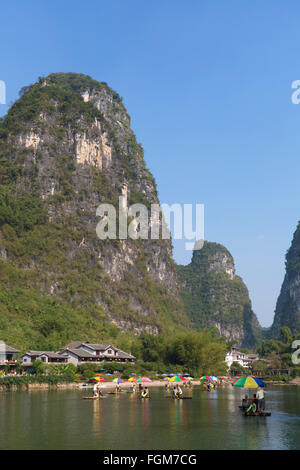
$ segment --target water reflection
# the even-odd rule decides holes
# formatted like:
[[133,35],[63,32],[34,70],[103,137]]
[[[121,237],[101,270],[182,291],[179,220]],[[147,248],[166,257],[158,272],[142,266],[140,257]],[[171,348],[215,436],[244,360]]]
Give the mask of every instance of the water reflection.
[[273,414],[270,418],[254,417],[243,417],[238,408],[245,390],[238,390],[231,388],[220,388],[211,392],[203,391],[198,387],[184,392],[192,400],[180,400],[166,399],[163,388],[151,389],[151,399],[140,400],[133,394],[110,395],[102,400],[82,400],[82,393],[78,391],[57,391],[7,392],[0,394],[0,449],[70,449],[74,448],[83,449],[271,449],[295,449],[300,447],[300,408],[298,387],[289,387],[270,387],[267,392],[266,404]]

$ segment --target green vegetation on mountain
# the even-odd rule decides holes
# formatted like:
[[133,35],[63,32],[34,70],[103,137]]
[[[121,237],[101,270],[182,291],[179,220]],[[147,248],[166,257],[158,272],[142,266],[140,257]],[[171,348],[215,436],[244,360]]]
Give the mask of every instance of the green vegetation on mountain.
[[[77,336],[80,330],[83,339],[107,341],[112,338],[116,344],[125,336],[145,330],[151,332],[171,331],[189,326],[176,288],[175,263],[171,257],[171,245],[169,241],[138,241],[99,240],[96,234],[97,219],[95,210],[101,202],[112,203],[116,208],[124,184],[128,189],[128,204],[158,202],[155,182],[143,159],[143,151],[130,128],[130,120],[120,97],[104,83],[99,83],[87,76],[75,74],[53,74],[22,90],[20,99],[14,104],[0,124],[0,283],[0,329],[1,339],[18,347],[56,349]],[[84,92],[90,96],[89,101],[83,98]]]
[[266,332],[266,336],[269,337],[278,338],[280,334],[280,328],[283,326],[287,326],[295,334],[300,332],[300,221],[299,223],[293,237],[292,243],[286,255],[286,272],[279,297],[278,296],[273,324],[270,330]]
[[187,314],[195,327],[206,328],[210,326],[216,327],[220,334],[230,339],[235,338],[237,342],[243,345],[253,347],[260,338],[261,334],[261,329],[256,317],[252,311],[248,291],[241,278],[236,276],[233,258],[227,249],[220,244],[208,242],[204,242],[203,248],[194,251],[191,263],[186,266],[178,266],[178,274],[181,285],[181,292]]
[[290,328],[286,326],[281,326],[279,332],[278,339],[264,339],[257,347],[257,351],[262,360],[256,362],[253,366],[258,370],[260,369],[265,371],[270,369],[273,370],[277,370],[288,369],[290,372],[290,378],[300,376],[300,364],[296,362],[300,362],[300,353],[299,355],[300,348],[296,344],[293,346],[294,341],[300,341],[300,333],[293,334]]
[[96,210],[100,203],[111,203],[118,209],[119,195],[126,193],[127,205],[142,203],[149,207],[151,203],[159,203],[155,181],[143,160],[143,150],[130,127],[130,119],[119,95],[104,83],[100,83],[85,75],[57,73],[39,79],[37,83],[23,88],[18,98],[0,124],[0,338],[18,348],[57,349],[80,334],[82,340],[114,342],[117,346],[133,347],[135,336],[143,332],[171,336],[191,328],[198,330],[215,327],[221,336],[252,346],[259,336],[260,329],[252,310],[247,290],[241,279],[234,275],[233,260],[229,252],[220,245],[206,243],[202,250],[195,251],[190,265],[177,267],[172,258],[171,240],[100,240],[96,233],[97,222]]

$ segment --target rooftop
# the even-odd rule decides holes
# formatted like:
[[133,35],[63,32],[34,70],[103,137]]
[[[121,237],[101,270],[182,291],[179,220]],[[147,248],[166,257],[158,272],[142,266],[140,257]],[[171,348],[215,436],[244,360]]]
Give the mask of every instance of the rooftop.
[[12,347],[7,345],[4,343],[0,343],[0,354],[2,351],[2,353],[6,352],[4,353],[19,353],[20,351]]
[[97,356],[82,349],[73,348],[75,349],[67,348],[66,348],[62,350],[61,355],[65,355],[69,352],[72,353],[78,357],[83,358],[96,358]]

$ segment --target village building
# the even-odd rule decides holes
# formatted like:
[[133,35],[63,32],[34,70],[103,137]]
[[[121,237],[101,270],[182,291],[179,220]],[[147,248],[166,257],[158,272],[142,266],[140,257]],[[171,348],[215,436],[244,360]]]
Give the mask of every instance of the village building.
[[128,362],[135,362],[135,357],[109,344],[96,344],[87,342],[73,341],[57,352],[49,351],[29,351],[22,355],[22,366],[31,366],[35,360],[40,360],[47,364],[71,363],[77,366],[77,365],[88,362],[95,363],[107,361]]
[[132,362],[136,361],[134,356],[123,351],[115,347],[110,344],[98,344],[86,342],[73,341],[67,345],[59,351],[60,354],[68,356],[68,362],[72,362],[73,364],[77,365],[84,362],[102,362],[107,361],[128,362]]
[[20,352],[19,350],[7,345],[4,343],[0,343],[0,370],[4,370],[5,368],[6,370],[9,365],[9,369],[8,373],[15,373],[17,364],[18,362],[16,357]]
[[41,360],[43,363],[48,364],[59,364],[68,362],[66,357],[52,351],[31,351],[26,353],[22,356],[22,365],[28,366],[32,366],[33,362],[36,360]]
[[259,360],[259,356],[258,355],[253,353],[249,354],[244,353],[239,350],[238,348],[234,347],[233,347],[229,353],[228,351],[225,357],[225,362],[227,366],[228,370],[230,368],[234,361],[235,362],[236,362],[245,368],[249,368],[253,362]]
[[10,363],[12,364],[17,362],[16,358],[15,356],[20,353],[20,351],[12,347],[7,345],[4,343],[0,343],[0,362],[1,364],[6,363]]
[[70,363],[74,364],[76,366],[87,362],[91,363],[91,362],[95,363],[100,362],[100,359],[98,358],[94,355],[89,352],[79,348],[77,349],[73,349],[67,348],[60,351],[60,355],[65,357],[67,362]]

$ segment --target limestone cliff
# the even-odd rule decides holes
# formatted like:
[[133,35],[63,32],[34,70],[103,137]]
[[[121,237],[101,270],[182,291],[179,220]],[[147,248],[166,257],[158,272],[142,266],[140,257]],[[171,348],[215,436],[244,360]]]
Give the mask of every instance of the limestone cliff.
[[[188,323],[178,291],[175,265],[172,259],[171,241],[167,240],[99,240],[95,232],[99,220],[95,211],[100,203],[111,203],[118,208],[119,195],[127,196],[127,205],[141,202],[148,206],[159,202],[155,182],[143,159],[143,151],[130,127],[130,119],[120,97],[104,83],[100,83],[86,76],[77,74],[53,74],[23,89],[20,97],[0,124],[1,187],[0,200],[0,242],[2,285],[6,287],[10,297],[13,289],[35,290],[32,295],[46,296],[60,302],[56,311],[71,308],[67,321],[81,308],[86,322],[85,329],[90,338],[92,328],[99,331],[107,323],[117,325],[122,329],[137,333],[143,330],[155,333]],[[49,314],[47,333],[54,336],[57,325]],[[11,337],[14,326],[7,321],[4,328],[7,340]],[[16,317],[16,305],[9,305],[7,316]],[[18,317],[27,325],[30,312]],[[40,319],[48,314],[41,312]],[[62,325],[67,318],[61,317]]]
[[246,345],[253,345],[259,333],[259,325],[252,311],[247,289],[235,272],[233,260],[229,252],[221,245],[206,243],[202,250],[194,252],[191,265],[177,268],[172,258],[171,240],[98,239],[96,229],[99,218],[95,213],[100,203],[110,203],[118,209],[119,196],[123,196],[124,209],[135,203],[143,203],[148,209],[151,203],[159,204],[155,182],[144,161],[142,148],[130,127],[130,120],[121,98],[105,83],[100,83],[85,75],[58,73],[41,79],[36,83],[22,89],[20,99],[15,102],[0,124],[0,338],[13,346],[41,349],[55,349],[80,336],[81,340],[99,341],[119,335],[121,330],[136,334],[145,331],[156,334],[161,332],[170,334],[181,329],[215,326],[220,334]]
[[194,328],[203,328],[214,327],[219,331],[220,335],[225,337],[229,340],[234,340],[243,347],[253,347],[261,335],[261,329],[255,314],[252,310],[247,288],[240,277],[236,275],[233,257],[225,247],[216,243],[205,242],[202,249],[194,251],[191,263],[187,266],[179,266],[178,271],[185,311],[191,320]]
[[288,326],[293,333],[300,333],[300,221],[294,234],[292,242],[286,256],[286,272],[279,297],[278,296],[273,324],[269,333],[273,337],[279,338],[280,334],[280,327],[284,326]]

